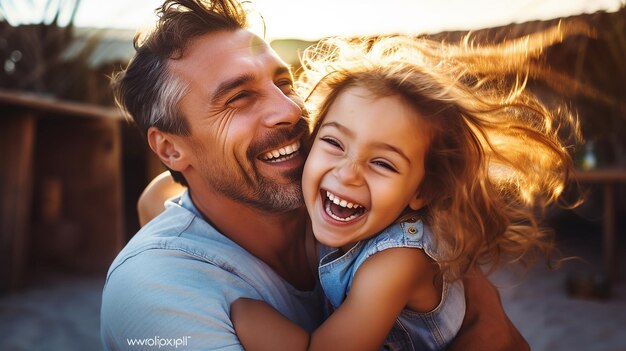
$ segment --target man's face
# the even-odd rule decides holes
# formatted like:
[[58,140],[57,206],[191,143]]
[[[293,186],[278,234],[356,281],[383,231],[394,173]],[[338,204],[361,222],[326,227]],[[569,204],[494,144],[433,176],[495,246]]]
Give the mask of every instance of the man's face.
[[300,149],[302,139],[307,137],[308,127],[302,116],[302,104],[293,91],[291,74],[287,66],[264,41],[245,30],[212,33],[196,38],[186,50],[182,59],[170,61],[169,70],[189,85],[188,92],[182,99],[179,107],[190,125],[191,135],[182,139],[192,155],[188,172],[198,174],[204,184],[199,184],[229,198],[269,212],[282,212],[302,206],[301,175],[305,157]]

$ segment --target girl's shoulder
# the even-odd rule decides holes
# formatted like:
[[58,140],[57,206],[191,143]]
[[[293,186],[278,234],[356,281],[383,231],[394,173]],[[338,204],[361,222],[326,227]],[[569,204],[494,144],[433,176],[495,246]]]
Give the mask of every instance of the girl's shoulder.
[[375,248],[379,250],[384,250],[389,248],[398,247],[420,248],[423,249],[429,247],[432,241],[432,234],[429,227],[420,219],[415,219],[417,220],[398,222],[394,223],[383,230],[374,237],[367,241],[366,246]]
[[432,258],[436,257],[433,242],[433,236],[428,225],[418,219],[413,221],[395,222],[374,236],[358,243],[347,252],[344,253],[337,249],[320,245],[320,258],[319,263],[321,268],[328,266],[336,267],[339,265],[353,266],[355,270],[366,260],[377,253],[391,249],[398,248],[409,248],[418,249],[423,251]]
[[431,258],[438,262],[437,246],[434,239],[434,235],[429,225],[420,219],[411,220],[394,223],[379,233],[379,234],[365,242],[362,249],[362,259],[367,258],[379,252],[393,248],[410,248],[421,249]]

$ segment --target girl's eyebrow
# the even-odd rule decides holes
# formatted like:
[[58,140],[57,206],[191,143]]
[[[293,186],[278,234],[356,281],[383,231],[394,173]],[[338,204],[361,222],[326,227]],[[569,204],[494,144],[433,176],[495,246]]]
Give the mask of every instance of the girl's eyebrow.
[[382,142],[377,142],[370,144],[375,148],[379,148],[388,150],[393,152],[397,154],[402,158],[408,163],[410,164],[411,162],[410,160],[404,152],[400,149],[390,144]]
[[[397,154],[401,157],[408,163],[410,164],[411,162],[408,156],[400,149],[388,143],[382,142],[375,142],[370,144],[373,148],[385,149],[393,152]],[[335,121],[330,122],[326,122],[321,125],[320,129],[327,127],[332,127],[338,130],[349,137],[354,137],[354,132],[347,127]]]
[[337,122],[333,121],[331,122],[326,122],[321,125],[320,129],[327,127],[333,127],[336,129],[349,136],[353,136],[354,134],[350,129],[343,125]]

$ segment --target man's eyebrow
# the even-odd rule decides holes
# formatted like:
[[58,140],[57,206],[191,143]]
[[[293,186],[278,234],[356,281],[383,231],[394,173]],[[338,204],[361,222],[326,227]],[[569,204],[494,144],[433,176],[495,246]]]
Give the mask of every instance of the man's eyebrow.
[[[251,74],[243,74],[243,75],[227,80],[219,84],[213,95],[211,99],[214,102],[219,100],[229,93],[231,91],[255,79],[255,76]],[[286,66],[280,66],[275,69],[274,74],[275,77],[283,75],[288,75],[292,77],[290,68]]]
[[[407,155],[400,149],[390,144],[382,142],[372,143],[371,147],[377,148],[386,149],[398,154],[399,156],[403,158],[406,162],[411,163],[411,162]],[[353,131],[341,124],[333,121],[334,122],[328,122],[324,123],[320,126],[320,130],[326,127],[333,127],[350,137],[353,137],[354,135]]]
[[212,97],[210,101],[218,101],[230,92],[238,87],[243,85],[255,79],[255,77],[251,74],[243,74],[243,75],[235,77],[231,79],[225,81],[219,84]]
[[274,76],[288,75],[292,78],[292,74],[290,68],[287,66],[280,66],[276,68],[274,72]]

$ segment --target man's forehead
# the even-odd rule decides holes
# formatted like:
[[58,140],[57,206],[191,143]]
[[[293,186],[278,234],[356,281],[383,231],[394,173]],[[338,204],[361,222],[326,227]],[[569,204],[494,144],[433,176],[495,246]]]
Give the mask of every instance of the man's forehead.
[[227,82],[245,78],[248,82],[249,80],[268,76],[274,77],[278,74],[289,74],[289,68],[269,45],[262,39],[247,30],[238,30],[234,31],[225,31],[206,34],[197,38],[189,45],[180,59],[169,60],[168,65],[172,72],[189,85],[191,90],[206,97],[214,95],[217,88]]
[[204,55],[208,57],[217,57],[225,55],[259,55],[267,53],[274,55],[275,53],[267,43],[262,39],[250,32],[245,30],[238,30],[234,31],[222,31],[214,33],[208,33],[193,40],[187,49],[184,56],[191,56]]
[[236,69],[237,64],[241,65],[248,61],[257,61],[272,65],[285,66],[285,64],[272,48],[262,39],[250,32],[245,30],[237,30],[233,31],[222,31],[203,35],[193,40],[185,50],[182,57],[168,61],[168,65],[175,70],[180,70],[183,75],[185,70],[197,71],[199,69],[213,70]]

